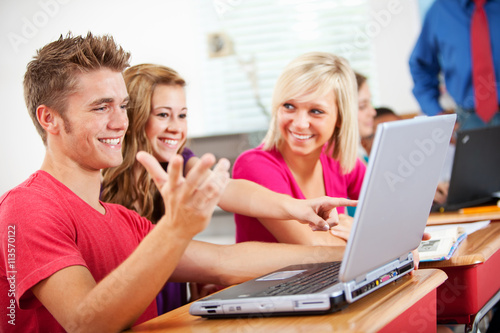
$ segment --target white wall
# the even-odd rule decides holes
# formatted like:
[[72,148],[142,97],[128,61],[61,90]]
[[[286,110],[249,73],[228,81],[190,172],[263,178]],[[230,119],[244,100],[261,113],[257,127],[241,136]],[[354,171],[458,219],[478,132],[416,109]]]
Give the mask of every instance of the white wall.
[[[27,113],[22,92],[22,81],[26,66],[37,49],[71,30],[75,34],[86,34],[89,30],[96,34],[112,34],[117,42],[132,53],[132,65],[144,62],[160,63],[176,69],[188,82],[188,106],[190,110],[190,126],[195,128],[196,114],[202,112],[200,77],[201,65],[199,59],[200,52],[205,52],[205,36],[201,35],[198,23],[197,2],[193,0],[145,0],[141,1],[127,0],[0,0],[0,100],[2,104],[0,128],[0,195],[25,179],[41,165],[44,154],[44,147]],[[416,0],[370,0],[374,13],[387,9],[391,1],[397,1],[402,9],[398,14],[391,15],[391,20],[372,39],[376,52],[378,98],[383,104],[393,107],[399,112],[414,112],[419,109],[411,93],[411,81],[407,67],[407,59],[419,29],[419,21]]]
[[26,66],[38,48],[70,31],[76,34],[86,34],[89,30],[96,34],[111,34],[119,44],[132,53],[132,64],[147,62],[164,64],[176,69],[188,82],[189,107],[194,112],[201,110],[200,99],[194,97],[200,94],[198,56],[200,52],[200,38],[199,27],[196,19],[196,1],[165,0],[105,0],[1,0],[0,5],[0,99],[2,103],[0,127],[0,194],[21,182],[41,166],[45,150],[26,110],[23,96],[22,81]]
[[376,56],[375,60],[377,72],[377,98],[376,103],[389,107],[399,114],[419,112],[420,108],[411,91],[413,84],[409,70],[408,61],[421,28],[421,19],[417,0],[370,0],[371,6],[371,15],[374,26],[374,30],[373,44]]

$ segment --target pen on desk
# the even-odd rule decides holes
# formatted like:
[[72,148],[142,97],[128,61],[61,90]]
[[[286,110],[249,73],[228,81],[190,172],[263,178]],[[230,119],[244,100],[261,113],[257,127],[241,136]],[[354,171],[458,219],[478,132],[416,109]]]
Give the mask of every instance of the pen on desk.
[[498,200],[497,205],[483,206],[464,208],[459,210],[459,213],[464,214],[472,214],[483,213],[496,212],[500,212],[500,200],[499,202]]

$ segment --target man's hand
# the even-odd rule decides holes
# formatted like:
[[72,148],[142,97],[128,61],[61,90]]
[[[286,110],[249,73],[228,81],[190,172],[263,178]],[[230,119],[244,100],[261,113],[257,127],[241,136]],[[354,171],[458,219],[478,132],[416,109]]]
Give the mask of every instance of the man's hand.
[[[415,269],[418,269],[420,259],[419,255],[418,248],[412,251],[413,255],[413,257]],[[425,241],[431,239],[431,235],[428,233],[424,233],[422,237],[422,241]],[[410,273],[413,274],[413,271]]]
[[175,155],[169,162],[167,172],[164,171],[156,159],[148,153],[139,152],[136,159],[143,165],[151,176],[163,198],[165,206],[165,214],[160,222],[170,224],[174,230],[180,229],[188,237],[192,237],[203,230],[208,225],[214,209],[220,198],[229,179],[229,160],[221,159],[215,166],[212,173],[210,169],[215,163],[215,157],[211,154],[204,154],[190,171],[187,176],[183,178],[183,158],[179,155]]
[[313,231],[326,231],[335,226],[339,223],[339,216],[335,207],[344,206],[356,206],[357,202],[356,200],[352,200],[341,198],[336,198],[324,196],[318,198],[303,200],[295,199],[289,210],[290,215],[293,219],[297,219],[301,223],[309,225]]

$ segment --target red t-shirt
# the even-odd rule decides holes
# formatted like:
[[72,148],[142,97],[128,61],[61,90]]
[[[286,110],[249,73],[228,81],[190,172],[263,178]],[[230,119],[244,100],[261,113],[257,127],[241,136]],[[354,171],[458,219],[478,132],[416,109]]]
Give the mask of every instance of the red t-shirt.
[[[44,171],[37,171],[21,184],[3,195],[0,199],[0,309],[0,331],[11,332],[63,332],[64,330],[33,294],[30,288],[63,268],[75,265],[80,265],[88,268],[97,283],[124,261],[133,252],[140,242],[153,228],[152,224],[138,214],[119,205],[100,202],[106,209],[104,216],[95,210],[64,185]],[[157,315],[156,306],[154,300],[136,323],[153,318]],[[118,280],[116,292],[121,292]]]

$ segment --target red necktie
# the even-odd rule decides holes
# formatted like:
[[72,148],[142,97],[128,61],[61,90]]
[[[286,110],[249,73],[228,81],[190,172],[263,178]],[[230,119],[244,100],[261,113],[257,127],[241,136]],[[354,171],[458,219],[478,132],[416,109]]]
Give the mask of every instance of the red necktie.
[[484,9],[485,0],[474,0],[476,5],[471,22],[471,38],[472,60],[472,69],[476,111],[477,115],[486,123],[489,122],[498,109],[498,100],[493,61],[486,13]]

